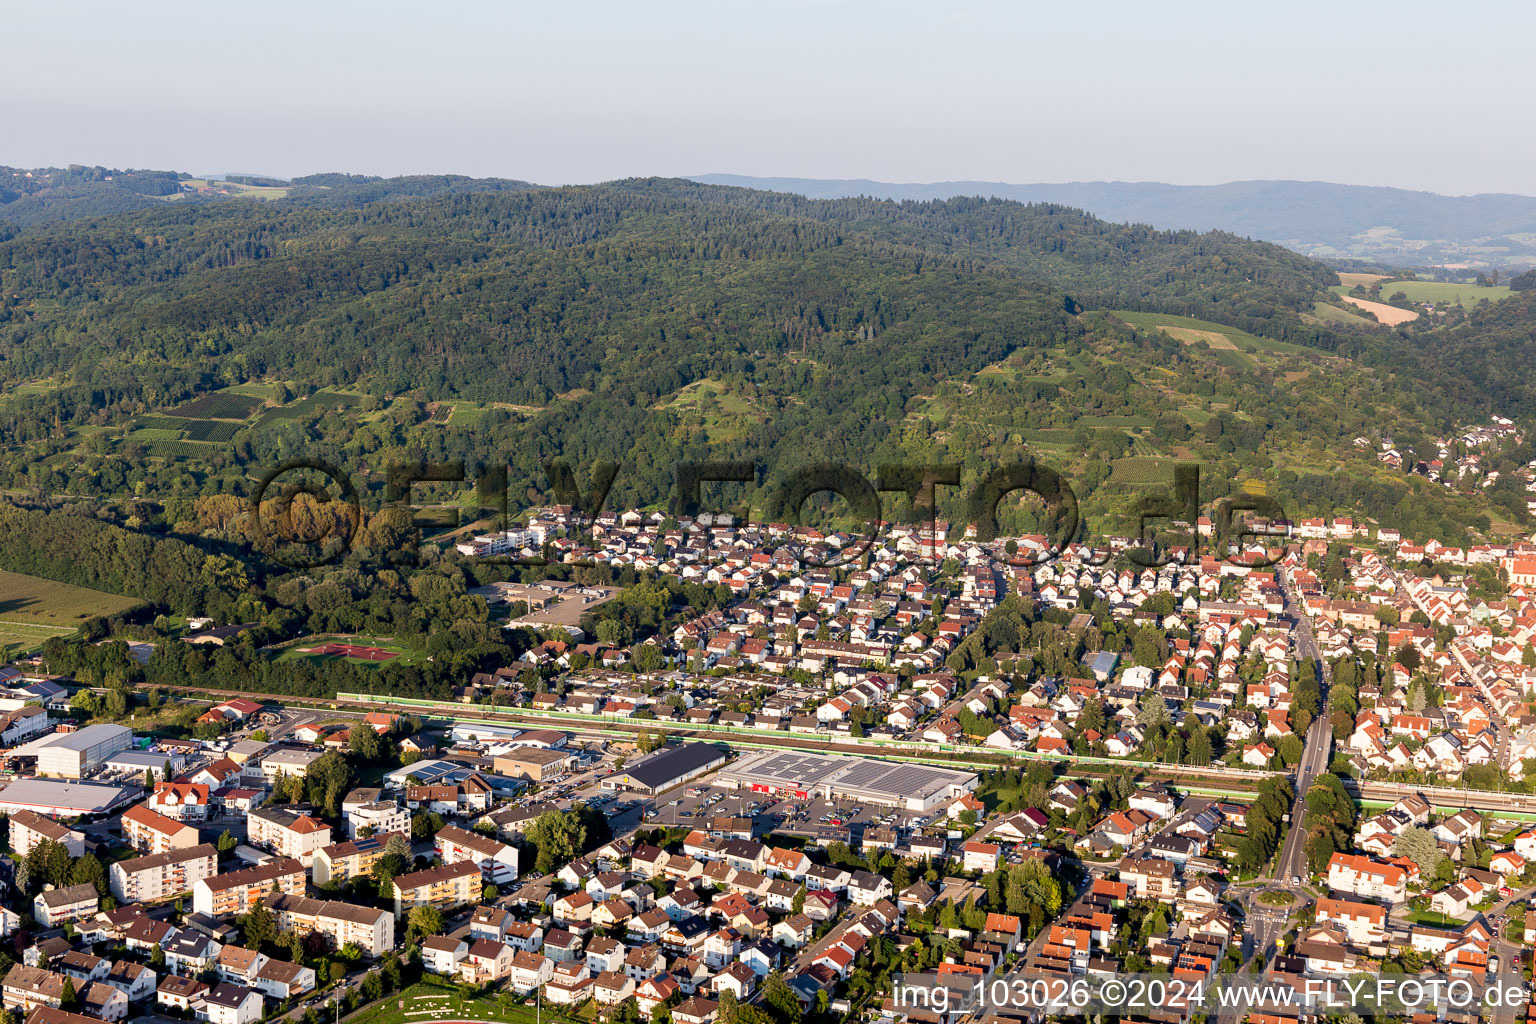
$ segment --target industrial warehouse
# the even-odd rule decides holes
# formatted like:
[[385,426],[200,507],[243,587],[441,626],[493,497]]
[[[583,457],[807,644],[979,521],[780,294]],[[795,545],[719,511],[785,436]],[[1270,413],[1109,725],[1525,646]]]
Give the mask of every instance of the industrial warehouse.
[[638,792],[658,793],[688,781],[706,773],[727,761],[729,753],[726,749],[708,743],[696,742],[668,747],[604,779],[601,784],[604,790],[625,789]]
[[108,813],[131,802],[141,792],[134,787],[42,779],[20,779],[0,789],[0,812],[11,814],[28,810],[51,817],[64,819],[87,815]]
[[792,751],[762,753],[745,759],[719,773],[718,783],[763,793],[807,799],[812,797],[860,802],[924,813],[977,788],[977,774],[924,765]]
[[13,762],[30,758],[35,759],[37,775],[76,779],[84,777],[89,771],[120,752],[129,750],[133,743],[133,733],[129,728],[114,724],[96,724],[71,732],[60,731],[43,736],[8,752],[7,759]]

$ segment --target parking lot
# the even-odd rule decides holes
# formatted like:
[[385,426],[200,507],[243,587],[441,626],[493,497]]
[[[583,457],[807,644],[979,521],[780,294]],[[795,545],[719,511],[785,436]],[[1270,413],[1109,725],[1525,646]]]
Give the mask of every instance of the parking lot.
[[761,835],[773,831],[813,834],[824,827],[847,828],[856,840],[865,829],[887,827],[903,830],[919,829],[942,821],[942,815],[923,816],[885,807],[819,799],[799,800],[710,785],[697,785],[668,794],[672,799],[659,802],[647,824],[697,828],[715,817],[750,817],[754,819],[755,833]]

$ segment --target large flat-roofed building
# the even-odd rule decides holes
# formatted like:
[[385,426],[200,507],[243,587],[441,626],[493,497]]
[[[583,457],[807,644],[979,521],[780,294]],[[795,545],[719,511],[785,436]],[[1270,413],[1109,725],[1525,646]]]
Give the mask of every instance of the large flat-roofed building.
[[858,802],[925,812],[975,790],[980,779],[977,774],[938,767],[852,756],[835,756],[795,751],[755,754],[720,772],[719,784],[801,799],[817,797]]
[[135,791],[125,786],[43,779],[23,779],[10,784],[0,791],[0,811],[11,813],[23,810],[31,810],[44,815],[61,818],[107,813],[129,803],[135,796]]
[[528,746],[515,748],[494,757],[493,764],[496,773],[509,776],[526,778],[534,782],[541,782],[569,769],[575,762],[575,755],[562,749]]
[[604,779],[601,784],[603,789],[614,790],[625,789],[639,792],[658,793],[704,774],[724,764],[730,755],[727,749],[707,743],[685,743],[678,746],[670,746]]
[[112,755],[103,763],[107,770],[121,777],[135,776],[142,778],[146,771],[152,772],[157,779],[165,775],[165,767],[169,763],[173,775],[181,772],[185,759],[182,755],[159,752],[136,751],[129,749]]
[[280,748],[262,756],[259,762],[261,771],[269,783],[287,775],[303,775],[310,765],[324,755],[324,751],[298,748]]
[[37,774],[72,779],[81,778],[86,772],[132,746],[133,734],[129,728],[113,724],[98,724],[89,726],[74,732],[49,734],[10,751],[10,758],[35,757]]

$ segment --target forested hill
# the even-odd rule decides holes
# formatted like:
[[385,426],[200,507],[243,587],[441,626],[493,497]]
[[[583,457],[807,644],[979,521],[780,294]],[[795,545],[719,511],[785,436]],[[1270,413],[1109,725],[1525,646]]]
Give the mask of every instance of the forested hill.
[[[1302,330],[1296,316],[1334,279],[1327,269],[1283,249],[1218,233],[1167,232],[1105,223],[1068,207],[970,199],[933,203],[833,202],[664,180],[638,180],[591,187],[539,190],[531,186],[492,193],[466,180],[424,200],[373,204],[381,196],[401,199],[417,179],[362,183],[272,202],[160,207],[129,216],[29,230],[0,248],[0,282],[13,309],[40,300],[60,303],[83,323],[107,316],[200,329],[239,324],[288,328],[314,323],[338,305],[397,286],[416,287],[471,265],[486,270],[556,252],[573,268],[617,250],[672,265],[801,258],[898,257],[1008,274],[1068,292],[1080,305],[1154,309],[1230,322],[1257,332],[1330,346],[1333,342],[1317,329]],[[127,310],[147,300],[160,308],[138,315]]]
[[322,206],[354,206],[367,203],[448,194],[532,188],[530,183],[497,178],[479,179],[458,175],[425,175],[391,178],[345,173],[321,173],[288,180],[234,174],[208,181],[177,171],[124,169],[76,165],[63,168],[19,168],[0,165],[0,239],[21,230],[67,221],[93,219],[168,205],[201,205],[211,203],[268,201],[282,199]]
[[[0,242],[0,489],[115,499],[170,526],[194,521],[185,504],[193,494],[247,495],[260,470],[300,455],[358,468],[378,495],[382,466],[405,461],[509,462],[514,495],[540,496],[545,458],[626,463],[611,497],[620,504],[664,501],[677,459],[749,459],[774,468],[814,462],[960,461],[971,473],[1033,453],[1082,476],[1085,500],[1112,503],[1110,472],[1141,480],[1176,458],[1206,462],[1216,488],[1258,475],[1313,507],[1389,511],[1404,524],[1478,523],[1488,501],[1421,494],[1378,473],[1366,453],[1362,476],[1337,473],[1342,439],[1393,434],[1405,445],[1485,411],[1526,414],[1500,401],[1529,392],[1532,363],[1512,341],[1491,345],[1475,376],[1457,363],[1448,333],[1413,344],[1325,302],[1335,277],[1323,266],[1280,247],[1227,235],[1110,224],[1068,207],[968,198],[940,202],[828,201],[654,178],[563,189],[451,179],[374,181],[335,175],[310,191],[262,201],[161,204],[138,212],[35,226]],[[1493,496],[1523,517],[1523,499]]]
[[[860,179],[823,179],[707,174],[694,177],[701,182],[793,193],[823,199],[857,196],[920,201],[966,196],[987,196],[1026,202],[1059,203],[1081,208],[1110,221],[1144,223],[1163,228],[1218,229],[1286,244],[1304,252],[1419,265],[1480,247],[1484,258],[1492,251],[1518,261],[1536,258],[1528,236],[1536,230],[1536,197],[1508,194],[1452,196],[1398,188],[1284,180],[1239,181],[1215,185],[1182,186],[1156,182],[1078,182],[1018,184],[990,181],[955,181],[928,183],[894,183]],[[1498,249],[1486,249],[1491,239],[1501,240]]]

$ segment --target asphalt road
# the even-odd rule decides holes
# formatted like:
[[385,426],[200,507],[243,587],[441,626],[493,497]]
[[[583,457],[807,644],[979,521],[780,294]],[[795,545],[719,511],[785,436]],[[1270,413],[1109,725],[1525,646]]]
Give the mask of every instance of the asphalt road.
[[1289,884],[1293,878],[1305,878],[1307,874],[1305,843],[1307,835],[1305,793],[1316,777],[1326,773],[1332,756],[1333,737],[1329,721],[1330,707],[1331,669],[1320,655],[1310,621],[1300,608],[1288,578],[1282,572],[1281,580],[1286,602],[1286,612],[1295,622],[1294,634],[1298,659],[1311,659],[1318,668],[1322,698],[1320,711],[1310,726],[1304,740],[1302,761],[1296,768],[1295,783],[1296,798],[1292,806],[1290,828],[1282,845],[1273,876]]

